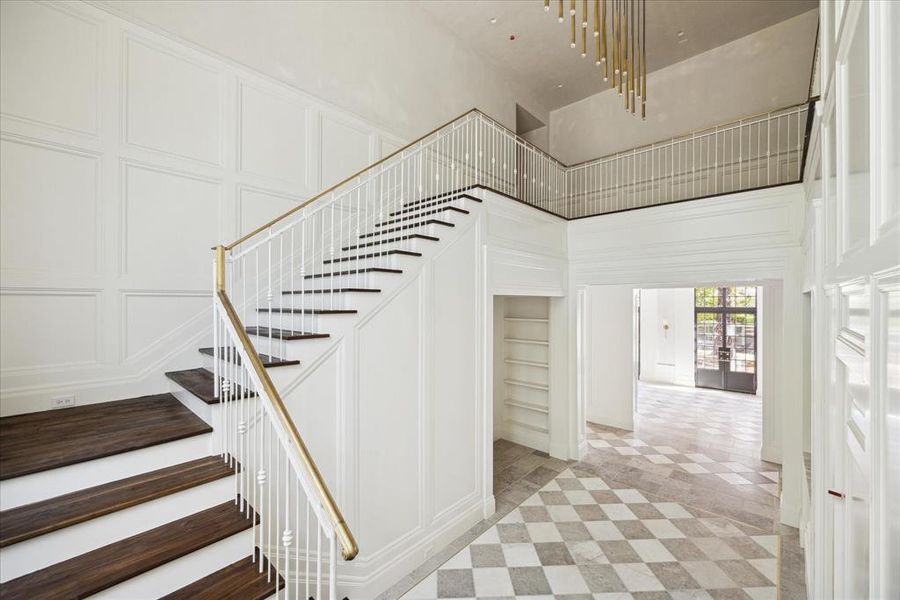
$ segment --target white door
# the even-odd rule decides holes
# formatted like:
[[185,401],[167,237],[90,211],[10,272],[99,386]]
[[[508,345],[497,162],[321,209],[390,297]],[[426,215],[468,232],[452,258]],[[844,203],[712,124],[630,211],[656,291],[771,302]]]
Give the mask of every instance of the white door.
[[835,344],[836,372],[836,391],[843,404],[843,489],[837,490],[843,494],[842,505],[843,518],[844,552],[842,563],[835,563],[836,567],[843,566],[840,585],[835,587],[835,597],[860,600],[869,597],[869,563],[870,479],[870,406],[871,390],[868,357],[868,344],[870,333],[870,300],[868,284],[856,282],[841,287],[840,312],[840,326]]

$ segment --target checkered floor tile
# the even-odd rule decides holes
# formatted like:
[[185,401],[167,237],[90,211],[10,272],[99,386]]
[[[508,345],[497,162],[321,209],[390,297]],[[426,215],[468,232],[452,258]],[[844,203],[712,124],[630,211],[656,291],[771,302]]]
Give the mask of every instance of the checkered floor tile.
[[777,568],[775,555],[776,535],[747,535],[730,521],[674,502],[654,502],[637,489],[611,489],[602,478],[578,474],[568,468],[404,595],[405,599],[517,597],[622,600],[714,598],[776,599],[775,574]]
[[635,417],[635,432],[624,432],[589,426],[588,443],[591,448],[603,452],[613,452],[622,457],[641,457],[652,464],[672,466],[694,475],[708,475],[731,485],[752,485],[776,497],[778,493],[779,472],[776,465],[760,461],[758,455],[761,438],[761,403],[759,398],[749,395],[671,386],[654,385],[641,382],[639,386],[638,412]]

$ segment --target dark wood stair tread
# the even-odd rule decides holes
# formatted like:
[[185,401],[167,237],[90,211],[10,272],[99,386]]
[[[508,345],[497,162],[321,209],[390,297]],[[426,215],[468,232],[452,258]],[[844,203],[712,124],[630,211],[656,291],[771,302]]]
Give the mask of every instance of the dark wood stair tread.
[[370,288],[317,288],[315,289],[293,290],[282,291],[282,294],[320,294],[343,293],[380,293],[382,289]]
[[[215,397],[214,392],[214,373],[204,368],[197,368],[187,370],[167,372],[165,374],[167,377],[209,405],[218,404],[221,400]],[[256,393],[252,391],[248,391],[246,397],[255,397]],[[241,387],[237,386],[236,392],[239,397],[241,394]]]
[[412,251],[396,249],[350,256],[346,256],[323,260],[323,264],[328,264],[373,258],[394,255],[401,255],[415,257],[421,257],[422,253]]
[[214,543],[251,528],[253,522],[244,515],[232,500],[211,508],[61,562],[4,583],[0,589],[0,598],[38,600],[83,598],[104,590]]
[[407,223],[403,225],[378,231],[365,233],[358,236],[361,238],[366,238],[389,233],[431,225],[439,225],[449,227],[455,227],[454,223],[432,218],[426,220]]
[[416,213],[405,216],[401,216],[387,221],[376,223],[376,227],[380,227],[432,215],[448,212],[456,212],[462,214],[470,214],[470,211],[454,206],[449,205],[430,208],[422,208],[411,212]]
[[463,199],[470,200],[481,203],[483,200],[467,194],[459,194],[452,196],[443,198],[436,200],[429,200],[403,204],[403,208],[391,212],[388,216],[394,216],[402,214],[407,214],[413,212],[447,204],[456,200]]
[[412,234],[403,235],[383,240],[374,241],[342,247],[341,251],[348,251],[362,248],[375,246],[403,241],[419,239],[429,241],[439,241],[439,238],[434,236],[417,233]]
[[232,475],[235,471],[218,456],[210,456],[59,496],[0,512],[0,548],[156,499]]
[[[264,367],[269,368],[273,368],[300,364],[300,360],[291,360],[273,357],[263,353],[259,353],[258,355]],[[225,359],[236,364],[241,365],[241,360],[239,354],[233,352],[229,354],[224,352],[224,348],[220,347],[218,353],[214,353],[213,347],[199,348],[200,353],[214,358],[214,354],[218,354],[218,358]]]
[[272,338],[289,341],[293,340],[312,339],[319,339],[331,337],[329,333],[318,333],[302,332],[273,328],[254,326],[246,328],[247,334],[264,337],[270,337],[270,330]]
[[297,314],[319,315],[340,314],[355,314],[359,311],[355,309],[325,309],[305,308],[275,307],[271,308],[258,308],[257,311],[263,313],[282,313],[286,314],[290,313]]
[[211,432],[212,428],[169,393],[135,398],[0,418],[0,479],[7,479],[96,459]]
[[398,274],[404,272],[399,269],[393,269],[378,267],[366,267],[368,268],[352,269],[339,271],[335,271],[324,273],[320,273],[305,275],[305,279],[311,279],[356,274],[372,272],[391,273]]
[[260,560],[256,551],[257,560],[254,561],[252,555],[242,559],[163,597],[161,600],[264,600],[276,592],[276,578],[279,590],[284,588],[284,579],[273,572],[270,582],[267,563],[263,557],[262,572],[260,572]]

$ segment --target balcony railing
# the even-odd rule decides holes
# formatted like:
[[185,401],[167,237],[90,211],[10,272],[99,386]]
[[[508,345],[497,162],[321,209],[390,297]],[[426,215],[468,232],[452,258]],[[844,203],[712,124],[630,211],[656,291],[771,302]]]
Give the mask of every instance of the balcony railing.
[[797,182],[801,180],[804,151],[808,135],[809,105],[802,104],[720,125],[568,167],[566,175],[566,218],[579,218]]

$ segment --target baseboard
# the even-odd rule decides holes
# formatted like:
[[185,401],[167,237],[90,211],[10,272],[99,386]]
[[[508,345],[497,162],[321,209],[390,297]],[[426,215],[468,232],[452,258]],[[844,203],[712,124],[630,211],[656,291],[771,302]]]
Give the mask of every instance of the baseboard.
[[799,529],[800,523],[801,508],[800,504],[789,500],[785,502],[785,496],[782,494],[780,506],[780,523],[791,526]]
[[760,456],[762,460],[778,464],[782,464],[782,453],[781,448],[779,445],[772,443],[767,444],[764,440],[760,450]]
[[[407,539],[398,552],[381,554],[391,557],[374,566],[368,561],[346,563],[338,577],[339,583],[338,590],[341,597],[345,596],[360,600],[371,600],[390,587],[427,561],[437,551],[441,550],[481,520],[488,505],[493,505],[494,500],[492,495],[488,501],[478,497],[459,509],[458,514],[437,528],[414,541]],[[351,570],[362,570],[369,567],[373,572],[356,574]]]
[[578,456],[574,459],[581,460],[588,452],[590,447],[587,439],[583,439],[578,446]]
[[530,430],[523,428],[504,426],[502,438],[515,443],[537,450],[545,452],[549,452],[549,434]]

